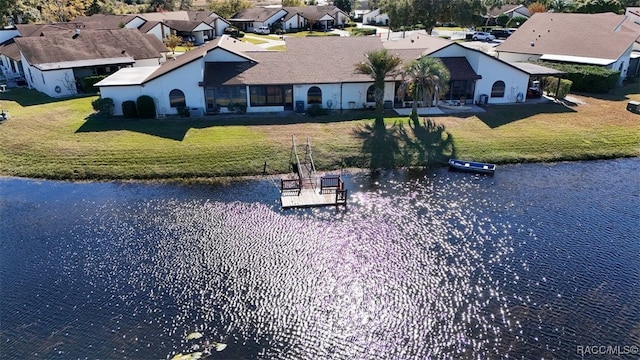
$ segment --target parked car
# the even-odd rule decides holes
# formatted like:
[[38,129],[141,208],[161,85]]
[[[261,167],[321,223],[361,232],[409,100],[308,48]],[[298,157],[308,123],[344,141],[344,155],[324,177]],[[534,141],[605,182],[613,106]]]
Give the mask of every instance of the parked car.
[[492,35],[486,32],[475,32],[472,37],[472,40],[477,41],[491,41],[495,40],[495,36]]
[[504,39],[508,38],[511,34],[512,32],[508,29],[493,29],[492,31],[491,29],[490,35],[494,36],[496,38],[504,38]]
[[254,33],[259,34],[270,34],[270,28],[267,26],[260,26],[255,28],[254,29]]

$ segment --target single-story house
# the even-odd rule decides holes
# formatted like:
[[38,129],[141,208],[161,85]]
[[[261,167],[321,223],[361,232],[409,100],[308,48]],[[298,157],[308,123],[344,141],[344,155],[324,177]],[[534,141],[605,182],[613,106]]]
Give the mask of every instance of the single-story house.
[[283,7],[288,13],[283,20],[282,27],[285,30],[300,29],[305,29],[312,27],[315,29],[329,29],[335,27],[343,27],[349,21],[349,15],[335,6],[326,5],[324,6],[288,7]]
[[[374,106],[374,88],[371,76],[354,73],[355,64],[366,61],[365,53],[385,47],[408,62],[422,56],[432,56],[441,58],[452,74],[452,84],[445,98],[470,102],[477,101],[485,94],[488,103],[503,103],[524,101],[530,76],[539,74],[542,67],[532,70],[510,64],[476,50],[469,49],[454,42],[430,36],[425,33],[399,41],[388,41],[383,44],[378,37],[319,37],[287,39],[287,51],[270,51],[223,36],[162,65],[144,69],[122,69],[95,85],[100,88],[101,97],[114,99],[114,114],[122,115],[122,102],[136,99],[143,94],[154,97],[159,115],[176,114],[181,107],[193,108],[197,114],[224,112],[231,103],[245,107],[247,112],[280,112],[288,110],[305,111],[310,105],[333,109],[352,109]],[[389,77],[385,85],[384,100],[396,106],[404,105],[397,95],[400,79]],[[319,57],[318,49],[327,49]]]
[[383,12],[379,9],[375,9],[367,12],[362,15],[362,21],[364,24],[377,25],[389,25],[389,18],[387,14]]
[[284,8],[261,7],[253,7],[240,11],[231,18],[227,20],[235,27],[246,32],[253,32],[256,27],[265,26],[271,27],[275,24],[280,24],[287,14],[288,13]]
[[78,86],[78,78],[94,75],[108,75],[124,67],[151,66],[159,64],[163,58],[162,52],[167,52],[166,47],[152,35],[146,35],[134,29],[102,30],[77,30],[57,31],[46,33],[41,36],[19,37],[13,39],[20,53],[22,67],[26,85],[52,97],[62,97],[76,94],[82,91]]
[[611,13],[589,14],[567,13],[536,13],[505,41],[496,47],[498,58],[509,62],[544,61],[602,66],[606,68],[620,71],[620,84],[625,78],[637,75],[637,68],[629,67],[632,57],[632,52],[640,37],[640,27],[632,22],[627,16]]
[[493,26],[497,25],[497,21],[498,17],[504,15],[510,20],[514,18],[522,17],[527,19],[531,17],[531,13],[525,5],[517,4],[504,4],[504,5],[497,7],[487,9],[487,13],[483,15],[484,21],[482,25],[489,26]]
[[213,36],[209,36],[209,39],[212,39],[216,37],[224,34],[224,30],[231,25],[228,21],[220,16],[214,12],[208,11],[187,11],[190,21],[202,21],[210,25],[214,30]]

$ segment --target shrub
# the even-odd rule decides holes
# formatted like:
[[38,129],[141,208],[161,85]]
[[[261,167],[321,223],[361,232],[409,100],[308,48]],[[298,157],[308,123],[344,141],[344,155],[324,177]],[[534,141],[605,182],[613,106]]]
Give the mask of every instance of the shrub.
[[113,115],[114,105],[114,103],[113,99],[109,98],[99,98],[93,101],[92,102],[92,106],[95,111],[97,111],[99,116],[110,117]]
[[518,28],[519,27],[527,21],[527,18],[522,16],[516,16],[512,18],[507,22],[506,27],[514,28]]
[[177,108],[177,110],[178,114],[182,117],[190,117],[190,112],[188,107],[185,106],[181,106]]
[[84,92],[91,93],[95,93],[99,91],[99,89],[94,86],[96,83],[102,80],[108,76],[106,75],[97,75],[93,76],[89,76],[85,77],[79,79],[80,87],[79,91]]
[[[559,79],[555,77],[544,77],[542,81],[542,89],[547,92],[548,95],[554,96],[558,98],[563,99],[567,96],[570,91],[572,85],[572,81],[567,79]],[[560,80],[560,86],[558,89],[558,80]],[[556,90],[559,92],[556,95]]]
[[311,105],[307,108],[306,113],[311,117],[321,116],[326,115],[329,113],[329,109],[324,108],[319,104],[314,104],[312,105]]
[[129,101],[124,101],[122,104],[122,108],[123,116],[126,118],[133,118],[137,117],[137,113],[136,102],[135,102],[131,100],[127,100]]
[[138,97],[136,104],[137,105],[138,115],[142,118],[155,118],[156,116],[155,102],[152,97],[145,95],[141,95],[143,96]]
[[353,35],[361,35],[365,36],[370,35],[375,35],[376,33],[376,29],[374,28],[354,28],[350,30]]
[[236,103],[232,103],[230,102],[227,106],[228,110],[233,113],[239,114],[243,114],[246,113],[246,108],[248,107],[244,104]]
[[567,64],[560,64],[556,63],[542,62],[542,65],[555,69],[563,71],[566,73],[563,77],[572,81],[572,89],[575,91],[581,91],[591,93],[606,93],[614,88],[620,75],[619,71],[613,70],[591,65]]

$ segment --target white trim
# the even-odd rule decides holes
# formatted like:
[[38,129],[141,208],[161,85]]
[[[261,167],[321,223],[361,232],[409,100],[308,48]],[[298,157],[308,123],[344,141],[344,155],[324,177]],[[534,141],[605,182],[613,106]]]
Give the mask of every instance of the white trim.
[[610,59],[587,57],[564,55],[547,54],[543,54],[540,58],[542,60],[558,61],[588,64],[607,66],[612,64],[612,63],[616,62],[616,59]]

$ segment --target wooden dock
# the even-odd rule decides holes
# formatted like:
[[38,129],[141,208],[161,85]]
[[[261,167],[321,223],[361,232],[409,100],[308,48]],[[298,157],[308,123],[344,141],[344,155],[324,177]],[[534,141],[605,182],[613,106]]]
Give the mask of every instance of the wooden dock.
[[307,137],[307,141],[304,161],[300,161],[294,136],[292,139],[292,156],[295,160],[292,164],[292,168],[295,178],[286,178],[281,179],[280,187],[281,197],[281,204],[283,208],[307,207],[339,205],[346,205],[347,201],[347,191],[344,187],[344,183],[339,175],[335,175],[323,176],[318,178],[313,161],[310,142]]

